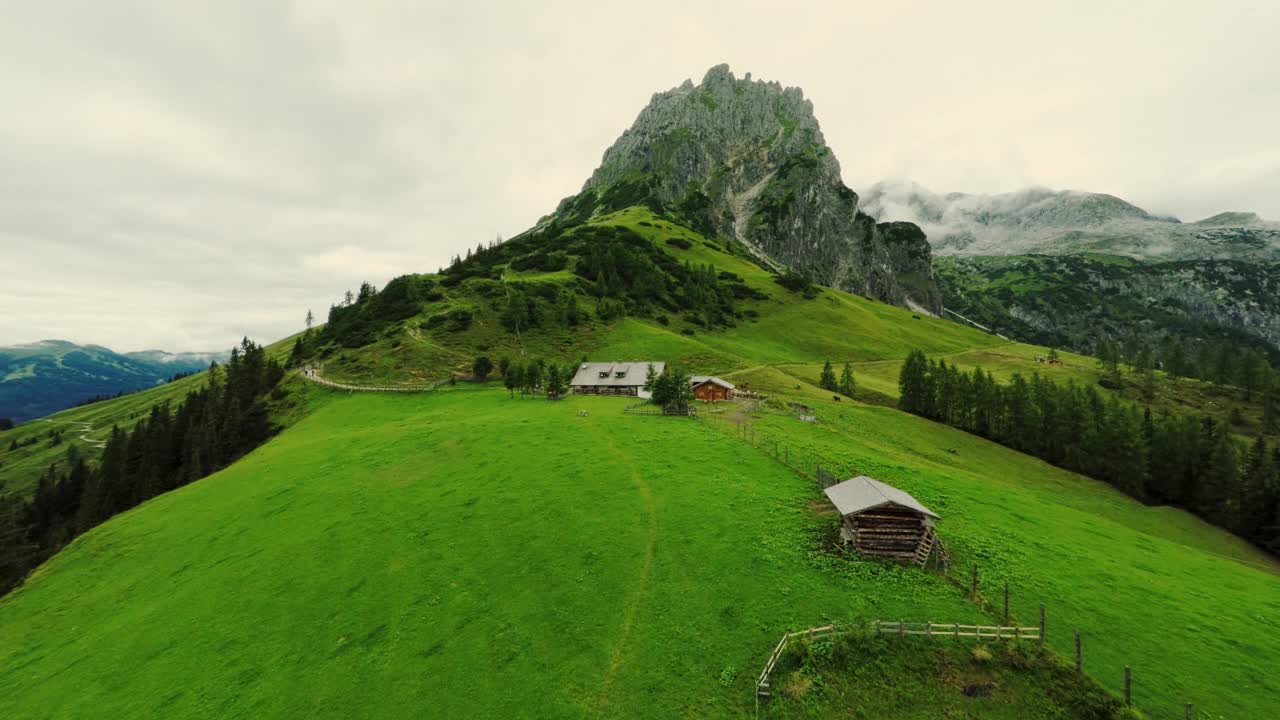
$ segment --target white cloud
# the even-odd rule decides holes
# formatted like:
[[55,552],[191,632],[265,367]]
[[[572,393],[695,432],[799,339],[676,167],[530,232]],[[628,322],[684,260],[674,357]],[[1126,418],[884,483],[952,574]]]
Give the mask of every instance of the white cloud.
[[1280,56],[1270,35],[1280,16],[1274,3],[1077,3],[1059,8],[1010,0],[962,6],[933,3],[711,3],[464,3],[367,1],[171,3],[160,0],[56,0],[12,5],[0,30],[0,265],[0,344],[58,336],[127,350],[153,346],[176,350],[226,347],[244,333],[267,341],[295,330],[308,307],[319,313],[363,278],[380,284],[403,272],[432,271],[464,248],[524,229],[578,187],[650,97],[718,63],[805,89],[853,188],[887,177],[910,177],[934,189],[997,193],[1033,184],[1111,192],[1158,212],[1197,217],[1224,209],[1249,209],[1280,220],[1280,172],[1274,121],[1280,114]]

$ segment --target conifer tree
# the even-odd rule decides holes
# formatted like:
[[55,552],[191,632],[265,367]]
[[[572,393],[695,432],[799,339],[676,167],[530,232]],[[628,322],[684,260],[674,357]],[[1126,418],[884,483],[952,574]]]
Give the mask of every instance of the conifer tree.
[[565,381],[559,365],[555,363],[550,363],[547,368],[547,377],[546,386],[548,398],[553,400],[558,399],[565,393]]
[[825,363],[820,376],[819,384],[823,389],[834,392],[838,390],[837,380],[829,359]]
[[481,355],[474,360],[472,368],[474,376],[479,380],[484,381],[493,370],[493,364],[488,356]]
[[527,393],[536,393],[543,384],[543,364],[538,360],[533,360],[527,366],[524,373],[523,381],[523,387]]
[[852,398],[855,393],[856,387],[853,370],[850,363],[846,362],[843,368],[839,385],[839,392],[843,395]]
[[647,366],[644,389],[652,394],[656,385],[659,376],[653,363],[649,363]]
[[504,376],[504,384],[513,397],[516,390],[523,392],[524,384],[524,368],[519,364],[515,364],[510,366]]

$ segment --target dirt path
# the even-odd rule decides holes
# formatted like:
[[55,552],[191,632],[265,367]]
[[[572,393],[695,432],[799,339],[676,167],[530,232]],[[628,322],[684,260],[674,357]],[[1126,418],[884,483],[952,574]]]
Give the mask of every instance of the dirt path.
[[94,430],[92,423],[80,421],[62,421],[47,419],[42,419],[41,422],[57,424],[79,425],[80,427],[78,439],[87,444],[98,449],[104,449],[106,446],[106,441],[93,438],[88,435]]
[[[643,504],[646,534],[642,561],[633,582],[632,590],[626,600],[620,619],[620,634],[609,656],[609,662],[602,681],[598,703],[600,709],[607,707],[609,693],[625,660],[627,647],[633,631],[641,605],[650,588],[656,541],[658,531],[655,505],[652,491],[630,458],[618,449],[611,434],[602,436],[608,451],[619,457],[624,458],[630,478]],[[598,436],[603,435],[598,425],[592,424],[591,431]]]
[[359,392],[426,392],[431,391],[448,382],[448,380],[439,381],[423,386],[370,386],[352,385],[333,381],[322,377],[318,369],[310,368],[305,368],[299,371],[301,377],[315,383],[337,389]]

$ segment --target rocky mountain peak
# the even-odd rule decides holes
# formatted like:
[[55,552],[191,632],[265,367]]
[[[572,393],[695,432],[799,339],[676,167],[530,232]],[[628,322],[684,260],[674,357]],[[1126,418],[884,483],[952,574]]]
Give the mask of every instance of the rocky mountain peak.
[[920,230],[907,223],[880,226],[858,208],[858,195],[842,183],[840,164],[825,142],[811,102],[799,88],[734,75],[727,64],[710,68],[696,86],[690,79],[672,89],[655,94],[633,123],[604,154],[601,164],[582,189],[584,193],[606,194],[608,190],[629,183],[643,189],[622,194],[632,198],[638,193],[679,214],[706,233],[738,239],[770,267],[800,271],[818,282],[898,304],[911,304],[937,311],[940,298],[931,278],[929,246]]

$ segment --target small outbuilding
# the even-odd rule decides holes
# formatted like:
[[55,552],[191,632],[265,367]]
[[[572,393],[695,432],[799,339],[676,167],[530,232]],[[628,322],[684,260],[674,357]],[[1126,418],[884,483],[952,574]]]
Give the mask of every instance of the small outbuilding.
[[636,361],[638,362],[592,362],[582,363],[577,370],[570,384],[576,394],[618,395],[648,398],[650,394],[644,390],[649,366],[653,366],[657,375],[665,374],[666,366],[664,362]]
[[[866,556],[890,558],[902,562],[909,562],[923,566],[932,554],[936,545],[941,550],[933,522],[938,516],[906,492],[866,476],[858,476],[826,488],[824,492],[842,516],[841,536],[844,541],[852,544],[859,553]],[[945,563],[945,549],[941,555]]]
[[702,401],[709,402],[728,400],[734,397],[735,385],[717,377],[709,376],[691,376],[690,383],[695,399]]

